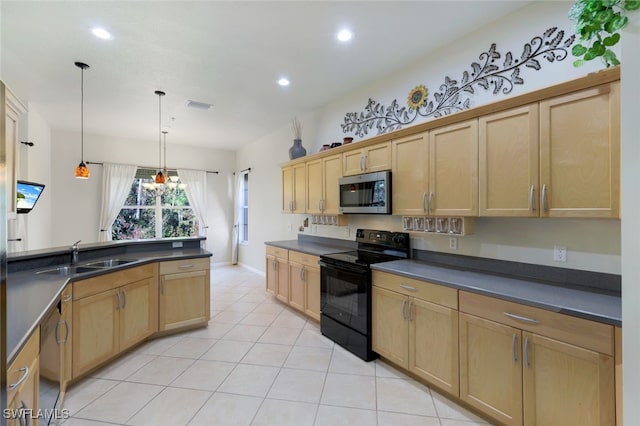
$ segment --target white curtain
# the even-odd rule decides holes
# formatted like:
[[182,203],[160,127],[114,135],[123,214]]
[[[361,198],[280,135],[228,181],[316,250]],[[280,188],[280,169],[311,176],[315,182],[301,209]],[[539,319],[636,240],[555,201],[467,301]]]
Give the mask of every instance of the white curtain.
[[178,169],[177,172],[181,182],[187,184],[185,191],[190,205],[193,209],[196,216],[199,222],[199,236],[206,236],[207,225],[206,221],[207,205],[207,177],[205,171],[197,170],[186,170]]
[[102,199],[101,217],[100,218],[99,241],[108,241],[112,240],[112,226],[120,211],[123,206],[130,191],[137,170],[137,166],[104,163],[103,168]]
[[238,254],[240,231],[240,219],[242,212],[242,201],[241,186],[243,178],[243,174],[238,172],[235,175],[234,209],[234,220],[232,232],[232,257],[231,261],[234,265],[238,263]]

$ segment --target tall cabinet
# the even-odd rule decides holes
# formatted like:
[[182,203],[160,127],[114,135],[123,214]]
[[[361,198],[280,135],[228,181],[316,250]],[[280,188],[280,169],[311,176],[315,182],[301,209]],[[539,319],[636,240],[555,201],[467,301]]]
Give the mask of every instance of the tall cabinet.
[[19,136],[18,136],[20,116],[26,113],[27,109],[11,91],[0,80],[0,107],[2,110],[0,114],[1,122],[0,134],[3,134],[6,156],[6,193],[7,219],[16,219],[16,183],[18,176],[19,160],[18,156],[19,150]]

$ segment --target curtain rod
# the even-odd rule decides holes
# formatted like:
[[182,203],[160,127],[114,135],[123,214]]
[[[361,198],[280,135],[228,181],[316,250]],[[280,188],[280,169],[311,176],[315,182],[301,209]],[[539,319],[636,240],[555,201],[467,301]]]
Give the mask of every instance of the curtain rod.
[[[240,173],[247,172],[251,172],[252,168],[250,167],[245,169],[244,169],[238,172]],[[235,175],[236,173],[237,172],[232,173]]]
[[[135,165],[136,167],[141,168],[153,169],[157,169],[157,167],[153,166],[145,166]],[[101,165],[105,164],[102,162],[98,162],[86,161],[86,164]],[[217,174],[219,174],[219,171],[211,171],[205,170],[206,173]],[[177,170],[177,168],[171,168],[167,167],[168,170]],[[185,170],[197,170],[199,169],[194,169],[182,168]],[[127,164],[125,165],[129,165],[131,164]],[[117,163],[120,164],[122,163]]]

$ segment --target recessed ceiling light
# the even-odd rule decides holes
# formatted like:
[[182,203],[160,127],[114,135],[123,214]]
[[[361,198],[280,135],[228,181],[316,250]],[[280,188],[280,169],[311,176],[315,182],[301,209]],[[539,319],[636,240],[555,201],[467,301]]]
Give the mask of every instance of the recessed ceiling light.
[[346,42],[352,39],[353,35],[353,33],[345,28],[337,33],[337,39],[342,42]]
[[287,86],[291,83],[290,82],[287,78],[281,78],[278,80],[278,84],[281,86]]
[[91,30],[92,34],[101,39],[107,40],[111,40],[113,38],[112,34],[103,28],[99,27],[96,27]]

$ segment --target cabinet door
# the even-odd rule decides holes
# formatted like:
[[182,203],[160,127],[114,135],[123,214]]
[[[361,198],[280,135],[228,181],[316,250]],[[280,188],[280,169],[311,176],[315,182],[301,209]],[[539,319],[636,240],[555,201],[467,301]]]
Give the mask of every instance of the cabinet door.
[[338,154],[323,159],[323,207],[323,213],[332,215],[339,214],[339,180],[342,176],[342,154]]
[[374,172],[386,170],[391,170],[391,142],[386,142],[384,143],[378,144],[367,147],[363,154],[364,154],[363,164],[366,172]]
[[303,163],[293,166],[293,175],[294,187],[293,192],[294,196],[293,201],[293,213],[305,213],[306,201],[306,167],[304,163]]
[[162,331],[207,322],[210,316],[209,307],[209,269],[200,271],[162,275],[160,282],[159,320],[158,329]]
[[308,162],[306,166],[307,179],[306,177],[307,192],[306,213],[319,214],[322,212],[321,208],[322,208],[321,204],[323,197],[323,162],[322,158],[317,160]]
[[459,317],[460,325],[459,329],[460,335],[460,398],[472,406],[496,419],[501,423],[508,425],[522,425],[522,393],[521,330],[460,312]]
[[288,302],[290,306],[304,312],[304,307],[306,295],[305,276],[304,278],[305,271],[303,265],[289,261],[289,298]]
[[72,331],[73,341],[73,376],[77,377],[116,355],[119,351],[119,311],[118,288],[73,301],[73,327]]
[[122,351],[146,338],[158,330],[158,314],[157,310],[158,304],[156,280],[148,278],[127,285],[120,288],[121,301],[120,312],[120,350]]
[[541,185],[545,191],[541,215],[551,217],[586,217],[619,218],[620,165],[620,105],[619,81],[540,102],[540,153]]
[[524,331],[524,371],[523,375],[524,397],[524,425],[530,425],[613,425],[615,421],[614,361],[612,357]]
[[19,119],[20,115],[25,113],[26,109],[14,94],[0,81],[0,101],[4,106],[4,117],[0,118],[5,124],[5,141],[6,187],[6,199],[7,219],[16,219],[16,207],[17,201],[16,184],[20,162],[18,155],[19,153]]
[[428,170],[428,132],[418,134],[392,141],[392,162],[393,184],[392,199],[393,214],[402,215],[420,215],[427,214]]
[[357,175],[358,174],[364,173],[363,158],[364,153],[363,153],[362,149],[356,149],[344,152],[343,151],[342,158],[342,172],[343,176]]
[[282,169],[282,213],[291,213],[293,209],[294,196],[294,180],[293,167],[287,167]]
[[468,121],[440,128],[434,129],[429,132],[429,184],[432,197],[431,214],[443,216],[477,216],[478,212],[478,123],[476,118]]
[[10,411],[7,421],[7,426],[17,426],[37,424],[39,385],[39,359],[36,355],[29,367],[29,371],[27,376],[23,383],[19,387],[12,400],[7,407]]
[[266,291],[271,294],[275,296],[277,287],[277,269],[276,260],[275,256],[270,255],[266,255],[266,262],[265,266],[266,276]]
[[539,213],[539,114],[538,103],[509,110],[479,118],[479,216],[487,216],[537,217]]
[[278,299],[285,303],[289,303],[289,283],[288,264],[288,260],[276,258],[277,279],[276,296]]
[[305,313],[309,316],[317,321],[320,321],[320,268],[315,268],[305,267],[306,290],[305,293]]
[[372,348],[376,352],[402,368],[408,368],[409,358],[408,360],[409,334],[407,320],[407,316],[408,298],[398,293],[373,286],[372,295],[372,335]]
[[68,383],[72,378],[72,349],[73,345],[72,332],[73,305],[72,300],[72,286],[68,284],[63,291],[61,297],[61,310],[60,325],[58,331],[58,337],[61,347],[60,355],[61,359],[60,382],[62,395],[66,390]]
[[458,335],[458,312],[452,309],[410,297],[410,304],[408,308],[409,324],[409,370],[433,384],[455,396],[459,396]]

